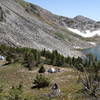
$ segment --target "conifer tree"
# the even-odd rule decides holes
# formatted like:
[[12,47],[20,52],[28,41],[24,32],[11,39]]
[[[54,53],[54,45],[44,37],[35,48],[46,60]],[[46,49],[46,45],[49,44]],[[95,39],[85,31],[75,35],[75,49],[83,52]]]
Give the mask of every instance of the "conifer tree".
[[45,71],[45,69],[43,65],[40,65],[40,68],[38,72],[40,73],[44,73]]

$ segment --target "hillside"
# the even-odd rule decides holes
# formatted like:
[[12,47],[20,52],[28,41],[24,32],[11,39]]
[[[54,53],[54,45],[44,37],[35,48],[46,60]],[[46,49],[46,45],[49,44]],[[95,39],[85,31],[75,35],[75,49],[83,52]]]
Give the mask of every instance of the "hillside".
[[[93,47],[100,44],[100,22],[91,19],[80,15],[73,18],[70,18],[56,15],[49,11],[34,4],[32,4],[23,0],[0,0],[0,100],[100,100],[100,60],[96,56],[91,54],[84,51],[85,58],[81,51],[86,48]],[[98,45],[97,52],[95,48],[94,50],[96,53],[100,50]]]
[[[18,48],[2,45],[0,47],[0,99],[3,100],[62,100],[60,99],[67,100],[91,100],[91,98],[94,98],[94,100],[99,100],[100,98],[100,66],[100,61],[96,59],[96,57],[91,54],[88,54],[86,59],[85,60],[79,57],[78,58],[72,57],[65,57],[60,54],[55,49],[53,52],[47,51],[45,49],[41,51],[35,49],[27,48]],[[56,83],[57,84],[56,88],[54,87],[55,88],[51,87]]]
[[[69,21],[69,18],[55,15],[48,11],[36,5],[24,2],[23,0],[0,0],[0,44],[4,44],[12,46],[30,47],[31,48],[41,49],[45,48],[48,50],[57,50],[62,54],[66,56],[70,55],[71,56],[80,56],[81,54],[80,52],[75,50],[77,48],[85,48],[93,46],[92,44],[91,44],[80,36],[68,30],[66,27],[71,27],[75,24],[67,24],[73,20]],[[77,17],[73,19],[77,20]],[[65,19],[67,20],[65,21],[61,21]],[[95,41],[99,41],[99,39],[98,39]],[[92,21],[93,23],[95,22],[93,21]],[[98,25],[97,29],[99,27]],[[67,23],[64,23],[65,22]]]
[[[50,86],[46,88],[40,89],[31,89],[32,85],[33,85],[32,83],[36,76],[38,71],[38,68],[34,68],[34,70],[33,71],[29,71],[25,68],[23,68],[20,64],[16,63],[18,64],[2,65],[5,64],[5,61],[0,61],[0,87],[1,85],[3,89],[3,93],[0,93],[0,97],[2,96],[6,96],[7,98],[8,93],[11,89],[12,86],[16,86],[15,87],[21,84],[23,84],[23,91],[20,95],[24,98],[27,98],[27,100],[50,100],[45,96],[43,96],[43,94],[47,94],[51,92],[51,88],[50,87],[51,87],[53,83],[57,82],[57,84],[59,84],[61,91],[61,95],[57,97],[51,99],[54,100],[62,100],[60,99],[67,100],[84,100],[80,98],[82,97],[81,96],[77,97],[79,95],[75,92],[77,92],[81,89],[81,85],[76,83],[79,81],[77,81],[78,77],[77,71],[71,68],[60,68],[61,72],[57,73],[47,73],[47,72],[45,73],[46,77],[49,77],[51,81],[51,85]],[[47,70],[51,67],[57,68],[55,67],[57,66],[45,65],[45,66],[46,70]],[[3,99],[1,100],[7,100],[5,99],[1,98]],[[20,100],[25,100],[23,99],[22,99]]]

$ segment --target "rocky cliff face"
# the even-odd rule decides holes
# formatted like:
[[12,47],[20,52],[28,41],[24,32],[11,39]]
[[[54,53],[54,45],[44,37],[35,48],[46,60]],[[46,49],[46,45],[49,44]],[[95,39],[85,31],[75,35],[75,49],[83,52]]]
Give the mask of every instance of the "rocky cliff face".
[[[97,29],[95,27],[99,28],[99,26],[100,24],[96,22],[86,18],[84,21],[84,17],[78,16],[72,19],[70,18],[55,15],[48,11],[36,5],[24,2],[23,0],[0,0],[0,44],[4,44],[12,46],[16,46],[27,47],[33,48],[40,49],[46,48],[47,50],[51,50],[51,51],[56,49],[57,50],[62,54],[65,56],[79,56],[82,54],[78,51],[74,49],[79,49],[84,47],[85,48],[91,46],[93,45],[91,44],[80,36],[68,30],[67,27],[76,28],[80,30],[84,30],[89,28],[91,30]],[[82,24],[84,23],[85,25]],[[93,24],[94,22],[94,26]],[[90,21],[87,21],[88,20]],[[95,26],[96,25],[98,26]]]
[[99,29],[100,29],[100,24],[99,23],[95,21],[90,19],[83,16],[76,16],[76,17],[70,20],[71,21],[73,22],[69,25],[66,21],[66,23],[69,27],[73,27],[71,28],[77,29],[81,31],[85,31],[88,30],[93,31]]

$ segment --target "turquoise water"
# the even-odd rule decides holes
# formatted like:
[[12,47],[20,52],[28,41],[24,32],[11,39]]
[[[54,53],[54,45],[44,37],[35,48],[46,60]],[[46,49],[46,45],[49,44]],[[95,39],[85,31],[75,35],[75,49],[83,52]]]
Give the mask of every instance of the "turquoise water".
[[99,61],[100,59],[100,46],[96,46],[95,48],[90,48],[83,50],[84,55],[85,54],[89,54],[90,53],[96,56]]

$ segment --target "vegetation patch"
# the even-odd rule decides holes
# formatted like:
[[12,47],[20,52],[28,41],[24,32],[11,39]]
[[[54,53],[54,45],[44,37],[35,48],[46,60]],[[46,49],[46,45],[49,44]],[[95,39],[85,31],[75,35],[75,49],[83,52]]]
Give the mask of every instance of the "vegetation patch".
[[26,8],[27,6],[28,8],[28,3],[27,3],[23,0],[16,0],[16,2],[20,4],[22,6]]
[[58,32],[53,33],[58,36],[56,37],[58,37],[64,40],[65,39],[63,34]]
[[[51,52],[50,51],[46,51],[45,49],[41,51],[35,50],[37,49],[28,48],[8,47],[10,46],[1,45],[0,48],[0,55],[4,56],[6,59],[6,61],[0,61],[0,96],[1,100],[50,100],[48,99],[55,100],[63,100],[61,99],[68,100],[91,100],[91,97],[96,98],[99,100],[99,95],[96,94],[100,92],[98,89],[100,85],[99,83],[100,77],[100,61],[97,61],[96,57],[95,57],[91,54],[87,54],[87,59],[83,59],[79,57],[78,58],[72,57],[65,57],[63,56],[55,50]],[[53,83],[59,84],[59,87],[61,91],[60,95],[50,98],[48,96],[51,92],[51,87]],[[51,73],[45,72],[50,68],[59,68],[60,70],[59,72]],[[98,90],[98,92],[95,91]],[[97,84],[94,83],[96,82]],[[84,95],[87,94],[89,95]]]
[[39,71],[37,72],[41,73],[44,73],[46,71],[43,65],[38,66],[40,67]]
[[36,85],[32,87],[34,88],[39,88],[37,89],[41,88],[48,87],[50,83],[50,80],[43,75],[41,74],[40,74],[36,76],[36,80],[35,78],[33,84]]

